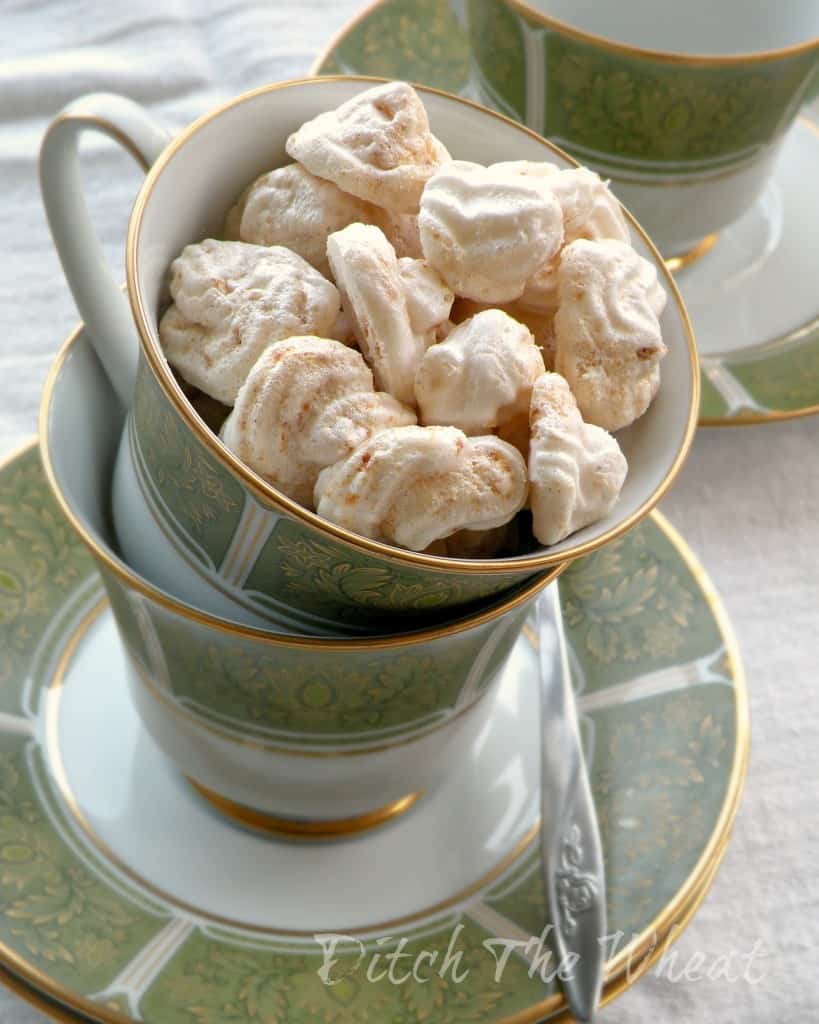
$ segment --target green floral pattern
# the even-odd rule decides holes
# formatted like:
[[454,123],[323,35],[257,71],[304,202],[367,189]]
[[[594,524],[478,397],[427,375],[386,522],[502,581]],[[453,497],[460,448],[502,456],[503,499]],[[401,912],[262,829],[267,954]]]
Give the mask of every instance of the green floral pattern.
[[708,609],[700,600],[696,581],[687,573],[680,573],[678,554],[670,542],[650,521],[643,529],[634,530],[572,565],[564,576],[561,584],[567,624],[572,630],[575,651],[590,689],[609,686],[635,674],[652,671],[693,658],[702,651],[704,638],[710,638],[711,650],[719,648],[719,636]]
[[488,578],[456,573],[435,574],[371,557],[331,541],[319,540],[301,524],[281,518],[246,581],[245,588],[263,603],[265,594],[280,594],[298,607],[335,619],[358,624],[372,622],[379,613],[385,617],[381,626],[387,626],[397,609],[409,614],[410,618],[402,617],[403,629],[430,624],[433,611],[453,607],[464,610],[523,581],[515,574],[498,574]]
[[[246,734],[249,726],[255,734],[296,745],[321,743],[328,749],[364,741],[377,743],[417,729],[422,724],[439,720],[455,708],[467,683],[470,689],[469,701],[476,699],[494,678],[516,640],[529,609],[525,604],[499,619],[462,633],[416,644],[375,650],[369,648],[341,653],[314,647],[280,647],[238,637],[228,639],[151,602],[141,601],[141,623],[120,579],[107,572],[104,578],[121,633],[133,658],[148,678],[166,680],[167,693],[190,713]],[[470,673],[483,648],[497,633],[500,638],[476,680]],[[161,652],[161,665],[146,638],[146,630]]]
[[487,104],[501,107],[505,113],[521,121],[526,120],[526,62],[523,47],[524,43],[518,16],[506,4],[471,0],[468,6],[468,16],[472,69],[480,84],[480,92],[491,96],[481,96]]
[[360,23],[359,29],[346,35],[322,70],[323,74],[340,73],[362,73],[360,69],[366,66],[370,75],[422,82],[435,81],[438,88],[456,92],[460,89],[470,57],[470,46],[448,3],[440,0],[413,0],[410,10],[401,4],[388,2],[374,8],[369,16]]
[[715,169],[752,156],[777,138],[803,100],[805,90],[817,67],[817,55],[811,52],[748,66],[713,67],[706,65],[684,66],[599,48],[543,27],[534,19],[515,12],[502,0],[475,0],[470,6],[470,33],[477,65],[489,91],[524,121],[527,117],[525,33],[535,33],[544,59],[546,110],[541,130],[582,159],[602,162],[606,167],[662,173],[708,168]]
[[819,327],[815,327],[788,345],[777,344],[757,351],[740,352],[717,361],[711,357],[708,361],[716,363],[718,372],[727,372],[739,382],[755,403],[752,407],[728,408],[724,398],[709,380],[707,364],[703,366],[700,418],[718,421],[734,417],[795,414],[808,409],[819,409]]
[[142,357],[137,381],[133,416],[139,448],[150,480],[176,524],[175,536],[187,549],[186,533],[208,554],[214,566],[218,566],[225,556],[241,516],[243,495],[241,487],[192,437],[153,376],[146,362]]
[[[686,880],[701,849],[701,837],[720,811],[720,776],[734,741],[733,696],[728,688],[712,688],[706,692],[651,698],[641,701],[637,712],[628,703],[591,714],[595,752],[591,779],[597,805],[607,877],[619,880],[608,888],[607,916],[628,943],[648,922],[657,918]],[[533,848],[518,866],[518,882],[495,898],[487,897],[486,902],[530,934],[538,934],[547,915],[539,864],[539,849]]]
[[[296,658],[253,658],[240,650],[212,648],[204,673],[191,675],[185,693],[197,706],[220,715],[238,728],[247,723],[268,728],[294,742],[305,739],[303,734],[344,734],[343,743],[357,739],[357,734],[399,725],[407,726],[443,710],[452,702],[469,662],[458,665],[454,674],[430,657],[377,658],[377,667],[354,663],[348,666],[345,659],[330,655],[319,664],[304,664]],[[221,678],[222,688],[214,685]]]
[[[712,681],[623,703],[600,701],[584,717],[584,734],[591,744],[593,791],[603,834],[611,931],[623,931],[626,941],[646,928],[678,894],[703,852],[723,808],[736,755],[738,700],[716,623],[693,574],[656,520],[650,518],[614,545],[573,565],[561,586],[568,638],[587,687],[594,695],[621,679],[698,660],[712,664]],[[367,978],[366,969],[380,935],[373,935],[363,960],[356,949],[340,951],[330,987],[316,974],[323,961],[315,943],[219,926],[194,927],[139,998],[140,1018],[156,1024],[325,1024],[491,1024],[531,1007],[551,991],[514,955],[499,982],[495,977],[495,960],[486,944],[496,937],[480,924],[480,901],[526,934],[540,935],[545,914],[535,846],[530,846],[508,871],[458,913],[391,932],[411,957],[423,951],[459,953],[458,970],[468,971],[468,982],[458,984],[429,965],[421,968],[426,983],[397,985]],[[101,854],[70,840],[69,814],[49,781],[50,765],[41,745],[42,725],[23,732],[0,721],[0,944],[15,956],[24,977],[37,969],[62,988],[67,1003],[90,999],[101,1016],[132,1019],[125,997],[106,989],[178,913],[117,874]],[[55,651],[63,650],[72,633],[78,594],[85,608],[94,598],[95,571],[89,555],[79,548],[46,489],[34,448],[0,470],[0,577],[8,594],[1,626],[16,635],[15,662],[3,682],[4,712],[22,720],[43,703],[38,697],[51,678],[36,653],[44,629],[53,630]],[[224,678],[255,700],[257,680],[275,678],[275,662],[254,665],[234,651],[218,662]],[[402,697],[404,669],[399,660],[372,679],[358,697],[376,712]],[[151,645],[144,636],[145,599],[131,600],[112,588],[117,616],[141,639],[139,656],[150,665]],[[419,706],[431,702],[440,684],[431,661],[418,666]],[[319,714],[338,679],[327,669],[304,698]],[[652,630],[636,624],[664,622],[670,617],[674,627],[667,645],[647,640]],[[54,570],[26,578],[20,568],[41,558]],[[594,633],[594,625],[625,630],[628,640]],[[32,698],[23,705],[21,679],[33,682]],[[527,647],[531,672],[537,671],[537,654]]]
[[27,961],[62,984],[90,991],[103,986],[121,966],[128,962],[161,927],[164,922],[120,896],[110,883],[74,855],[52,824],[34,786],[24,739],[0,734],[0,942],[18,951]]
[[548,66],[552,68],[545,132],[585,156],[605,163],[607,167],[633,168],[665,174],[670,170],[717,169],[760,152],[773,141],[801,104],[802,86],[815,64],[815,56],[738,69],[687,68],[605,56],[579,44],[549,33],[546,41]]
[[[287,612],[288,607],[330,620],[372,627],[375,615],[384,614],[380,628],[386,632],[394,612],[405,612],[416,619],[405,619],[404,629],[435,623],[437,609],[469,607],[522,581],[519,574],[501,574],[477,578],[472,574],[434,572],[362,552],[350,546],[319,536],[315,529],[282,515],[277,522],[242,585],[245,598],[263,612],[265,608]],[[187,557],[218,571],[240,524],[245,498],[242,487],[182,422],[143,360],[140,367],[135,395],[134,420],[138,447],[155,504],[165,509],[164,524]]]
[[19,704],[20,687],[25,680],[20,671],[25,664],[31,644],[40,636],[48,621],[54,602],[66,597],[80,581],[81,570],[87,572],[87,558],[81,543],[54,505],[35,452],[16,460],[4,472],[4,484],[0,498],[0,710],[11,710]]
[[[521,961],[511,960],[501,985],[494,980],[495,959],[483,944],[488,934],[467,919],[463,921],[453,950],[461,955],[456,971],[468,973],[468,983],[459,984],[425,965],[419,972],[423,984],[395,986],[385,979],[371,983],[355,967],[357,955],[350,957],[350,967],[341,962],[331,974],[339,983],[326,987],[316,978],[321,959],[303,952],[276,953],[218,947],[202,938],[192,940],[144,1001],[147,1020],[161,1020],[163,1024],[223,1024],[245,1022],[256,1024],[437,1024],[477,1024],[505,1018],[544,998],[548,994],[540,980],[528,978],[528,965]],[[419,939],[406,945],[405,952],[414,958],[420,951],[438,947],[443,954],[452,927],[451,921],[442,940]]]

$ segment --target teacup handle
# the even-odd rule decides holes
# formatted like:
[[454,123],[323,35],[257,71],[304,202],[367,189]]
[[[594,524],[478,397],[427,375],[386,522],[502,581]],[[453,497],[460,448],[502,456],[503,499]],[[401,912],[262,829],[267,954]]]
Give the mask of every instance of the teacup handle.
[[114,278],[92,224],[83,192],[78,149],[80,135],[86,131],[102,132],[121,144],[147,171],[170,141],[170,135],[141,107],[129,99],[115,94],[95,93],[77,99],[64,108],[49,126],[40,149],[40,184],[49,225],[65,275],[96,352],[120,399],[127,409],[132,402],[139,350],[135,327],[126,297]]

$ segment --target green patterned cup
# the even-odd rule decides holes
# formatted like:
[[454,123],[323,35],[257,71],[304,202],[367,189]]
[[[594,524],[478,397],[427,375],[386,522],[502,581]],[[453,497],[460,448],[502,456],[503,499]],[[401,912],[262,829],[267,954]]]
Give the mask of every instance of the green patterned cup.
[[[699,379],[693,335],[677,289],[653,246],[635,223],[634,242],[639,252],[655,264],[671,298],[661,320],[668,350],[660,390],[648,413],[617,437],[629,461],[629,474],[617,506],[606,518],[547,549],[534,547],[514,557],[470,560],[415,553],[360,537],[307,511],[248,469],[220,441],[192,407],[171,372],[160,347],[157,324],[165,300],[168,266],[186,244],[220,232],[225,213],[243,186],[266,169],[288,162],[284,147],[288,134],[310,117],[334,107],[371,84],[371,78],[324,78],[271,85],[247,94],[199,120],[171,143],[140,108],[120,97],[99,96],[80,99],[55,120],[44,140],[41,163],[43,193],[52,231],[78,305],[101,360],[130,413],[117,460],[112,496],[115,527],[127,562],[154,583],[205,610],[252,625],[313,634],[385,631],[398,613],[405,629],[416,615],[428,620],[471,608],[543,571],[606,543],[642,519],[672,483],[688,450],[695,425]],[[131,215],[126,256],[128,305],[107,270],[83,206],[77,162],[77,139],[89,127],[127,142],[151,167]],[[420,89],[433,129],[455,156],[485,162],[514,158],[572,163],[564,154],[522,126],[465,100],[430,89]]]
[[770,176],[780,143],[801,106],[819,84],[819,4],[814,0],[721,0],[469,0],[465,10],[474,54],[475,83],[483,101],[541,133],[610,180],[620,200],[634,213],[665,256],[689,260],[710,246],[710,236],[739,217],[754,202]]
[[46,385],[41,414],[41,447],[48,480],[65,514],[96,558],[123,643],[130,688],[143,722],[161,749],[215,806],[245,823],[295,834],[344,834],[373,825],[409,807],[421,792],[429,792],[467,753],[492,711],[494,686],[538,594],[564,567],[554,567],[469,616],[456,617],[433,629],[376,638],[303,638],[256,630],[210,616],[162,591],[131,570],[115,553],[109,523],[107,495],[124,414],[85,334],[78,332],[65,346]]

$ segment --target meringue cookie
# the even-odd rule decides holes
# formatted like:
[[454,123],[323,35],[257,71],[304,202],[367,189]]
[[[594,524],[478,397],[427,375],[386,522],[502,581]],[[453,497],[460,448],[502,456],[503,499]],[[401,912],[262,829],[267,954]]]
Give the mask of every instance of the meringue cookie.
[[[381,213],[371,204],[342,191],[333,183],[314,176],[296,162],[267,173],[255,180],[240,200],[239,237],[242,241],[265,246],[282,245],[294,251],[326,276],[330,274],[326,254],[326,242],[328,235],[355,222],[373,223]],[[234,224],[239,210],[235,208],[228,214],[228,223]]]
[[423,337],[426,345],[432,344],[439,339],[438,335],[441,329],[448,321],[455,296],[435,270],[426,261],[409,258],[400,258],[398,262],[398,269],[411,326],[415,335]]
[[514,160],[516,161],[504,161],[491,164],[488,169],[520,175],[544,178],[548,178],[560,171],[559,165],[544,161]]
[[540,352],[544,362],[545,369],[549,371],[554,368],[556,345],[554,319],[555,313],[528,309],[521,304],[512,304],[505,308],[509,315],[528,327]]
[[369,391],[345,395],[328,404],[317,416],[313,429],[305,434],[302,443],[303,452],[316,465],[323,467],[340,462],[371,437],[386,429],[417,424],[415,412],[386,392]]
[[528,465],[530,484],[530,499],[535,537],[544,545],[553,545],[576,531],[599,520],[609,513],[618,499],[627,471],[627,464],[616,440],[603,429],[584,422],[568,384],[558,373],[546,373],[534,383],[530,414],[531,438]]
[[378,430],[415,423],[415,414],[389,395],[373,392],[373,377],[360,354],[336,341],[314,337],[292,337],[268,348],[258,359],[236,398],[236,405],[221,429],[222,442],[251,468],[299,503],[312,508],[313,492],[320,470],[346,457]]
[[425,424],[448,424],[459,428],[468,434],[488,434],[529,408],[532,384],[545,370],[543,360],[529,329],[496,308],[479,313],[454,329],[444,341],[428,349],[417,372],[415,387],[421,422]]
[[394,214],[382,209],[372,222],[379,226],[394,249],[398,258],[422,259],[423,255],[418,224],[417,214]]
[[526,466],[518,451],[494,436],[469,438],[456,428],[407,426],[383,431],[358,448],[349,458],[322,471],[315,488],[316,509],[320,515],[364,536],[420,552],[459,530],[491,529],[507,523],[522,508],[527,496]]
[[552,370],[554,366],[555,340],[553,313],[534,310],[526,306],[520,301],[490,305],[456,297],[450,315],[451,320],[457,325],[480,312],[489,309],[499,309],[528,328],[541,352],[546,370]]
[[604,181],[593,171],[584,167],[563,169],[550,179],[549,186],[557,197],[563,211],[565,244],[581,238],[592,240],[611,239],[630,244],[630,230],[621,206]]
[[[548,176],[548,185],[560,203],[563,214],[564,247],[579,238],[592,240],[611,239],[630,243],[630,232],[620,204],[610,191],[606,183],[595,172],[583,167],[560,170]],[[549,312],[556,311],[558,303],[557,271],[560,259],[559,253],[538,270],[528,281],[520,299],[521,303],[538,310]]]
[[602,180],[596,173],[585,167],[562,168],[550,162],[508,161],[490,165],[489,170],[500,170],[521,175],[546,179],[546,184],[561,204],[564,226],[564,245],[579,238],[594,240],[606,238],[629,242],[630,236],[628,225],[619,202],[609,190],[608,183]]
[[529,309],[535,312],[554,315],[558,307],[558,283],[557,272],[560,262],[561,253],[558,252],[537,270],[527,281],[518,302],[521,307]]
[[354,331],[352,318],[342,307],[333,325],[326,334],[326,337],[340,342],[350,347],[357,348],[357,342]]
[[365,359],[373,371],[377,387],[390,393],[403,402],[414,406],[414,378],[425,348],[424,340],[413,332],[398,263],[394,251],[379,228],[370,225],[354,224],[328,237],[327,255],[346,310],[352,320],[354,333]]
[[298,255],[285,248],[256,246],[241,242],[209,240],[187,246],[171,266],[170,290],[174,301],[161,320],[158,331],[168,361],[184,379],[223,404],[232,405],[253,364],[269,344],[294,335],[323,335],[331,328],[340,311],[338,289]]
[[520,296],[529,277],[558,251],[563,237],[562,215],[558,201],[546,186],[547,180],[503,170],[494,170],[456,160],[442,169],[429,180],[422,196],[419,225],[424,256],[458,295],[484,302],[509,302]]
[[556,346],[555,369],[565,377],[586,420],[613,432],[627,426],[644,413],[656,394],[660,381],[659,364],[666,352],[658,319],[665,305],[667,296],[658,281],[656,268],[626,244],[612,240],[590,241],[581,239],[570,244],[563,252],[558,273],[560,305],[555,318]]
[[287,139],[286,150],[290,156],[301,163],[313,174],[333,182],[344,191],[395,213],[414,213],[418,210],[421,194],[427,181],[440,165],[450,159],[446,149],[430,132],[426,110],[414,89],[404,82],[391,82],[369,89],[353,97],[333,111],[323,113],[304,124]]

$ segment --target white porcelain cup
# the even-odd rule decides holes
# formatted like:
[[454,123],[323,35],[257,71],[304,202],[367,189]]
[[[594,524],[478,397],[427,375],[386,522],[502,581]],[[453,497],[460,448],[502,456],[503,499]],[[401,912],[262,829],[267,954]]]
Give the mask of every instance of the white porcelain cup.
[[710,247],[712,235],[738,218],[752,205],[770,177],[782,139],[803,104],[819,87],[819,4],[814,0],[528,0],[486,0],[468,5],[469,27],[475,59],[476,83],[483,100],[527,124],[612,181],[613,190],[642,223],[665,257],[690,258]]
[[[211,613],[281,631],[331,635],[393,631],[396,614],[406,630],[415,616],[427,624],[469,610],[544,571],[605,544],[643,518],[672,483],[688,451],[696,421],[699,379],[693,334],[678,291],[651,242],[632,220],[634,248],[654,264],[670,296],[661,324],[668,349],[660,389],[647,414],[617,436],[630,467],[619,501],[609,515],[549,548],[536,546],[504,559],[458,559],[404,550],[356,535],[299,506],[245,466],[219,440],[193,408],[169,368],[158,339],[158,320],[166,302],[168,267],[185,245],[221,233],[226,213],[242,189],[259,174],[288,162],[284,141],[300,124],[374,84],[372,79],[340,77],[277,83],[238,97],[186,129],[172,142],[142,109],[122,98],[100,95],[79,100],[56,119],[44,139],[41,162],[42,189],[52,231],[69,282],[95,348],[129,414],[114,476],[113,513],[119,542],[130,566],[160,586]],[[130,221],[126,253],[127,298],[121,294],[106,266],[85,209],[77,153],[77,139],[86,130],[100,130],[123,142],[151,168],[137,198]],[[418,87],[434,130],[455,157],[484,162],[513,159],[546,160],[572,166],[565,154],[516,123],[458,97]]]
[[94,353],[87,332],[77,330],[59,355],[45,388],[41,410],[41,449],[46,475],[63,512],[92,553],[104,583],[121,638],[130,692],[147,731],[175,766],[217,810],[246,825],[294,835],[345,836],[380,823],[408,809],[420,795],[431,791],[469,756],[491,716],[504,665],[539,594],[558,573],[543,573],[473,615],[456,617],[433,629],[374,638],[303,638],[254,629],[207,614],[148,582],[119,557],[109,523],[108,496],[124,412]]

